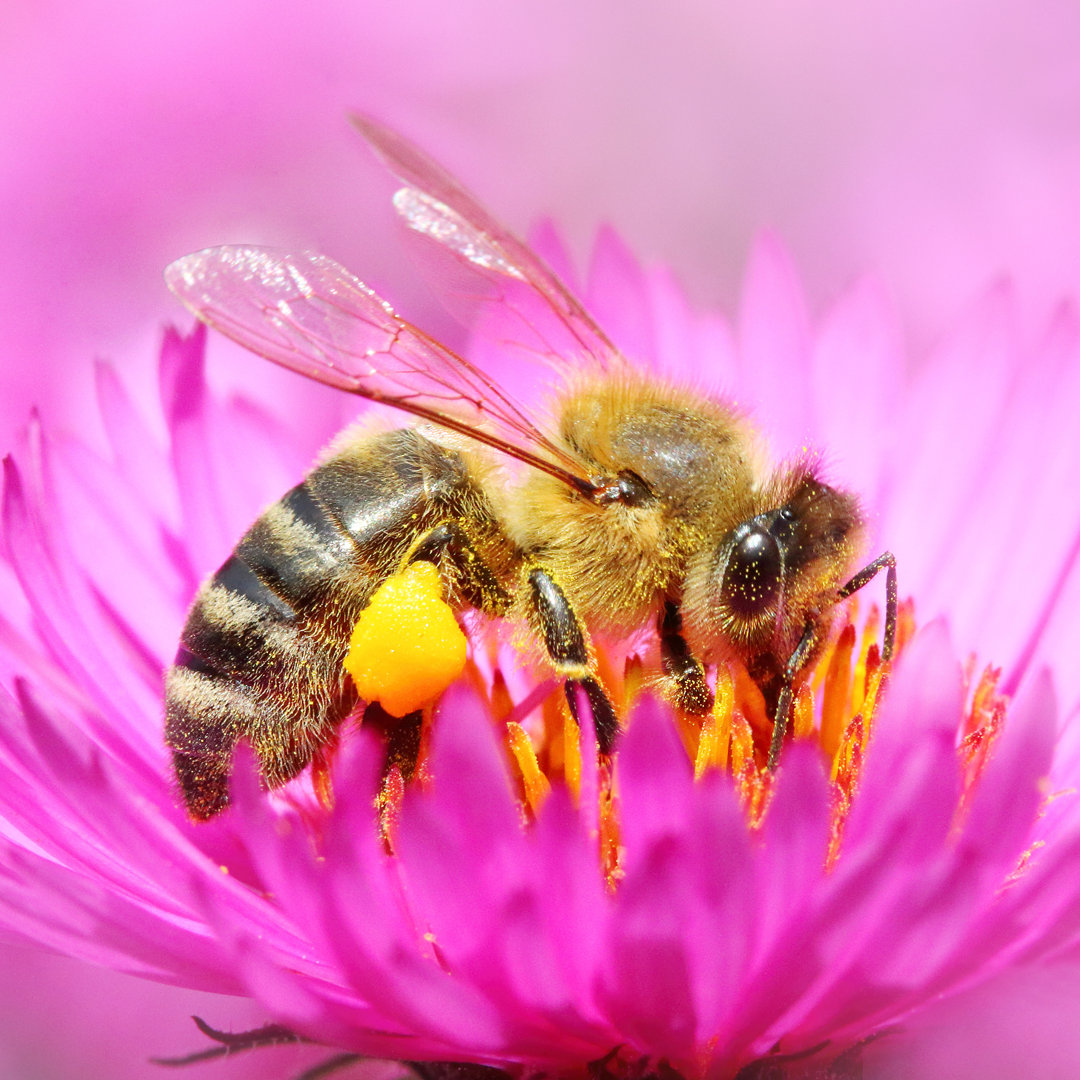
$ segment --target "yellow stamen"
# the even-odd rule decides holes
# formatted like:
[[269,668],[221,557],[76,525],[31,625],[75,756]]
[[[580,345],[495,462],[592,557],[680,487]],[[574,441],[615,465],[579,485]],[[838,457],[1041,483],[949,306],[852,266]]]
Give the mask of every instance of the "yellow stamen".
[[506,727],[510,748],[521,773],[527,805],[535,815],[550,791],[550,783],[540,768],[538,760],[530,739],[524,729],[517,722],[509,722]]
[[735,698],[735,685],[730,669],[727,665],[722,665],[717,672],[714,706],[712,715],[716,724],[718,741],[717,746],[717,753],[714,763],[717,767],[723,769],[727,768],[731,754],[732,720]]
[[694,764],[694,773],[695,779],[700,779],[709,768],[713,766],[719,755],[719,735],[715,716],[711,714],[706,717],[701,729]]
[[376,803],[379,814],[380,826],[383,840],[388,850],[393,851],[396,829],[404,797],[405,785],[400,768],[394,764],[386,773]]
[[867,730],[866,723],[862,714],[857,714],[847,724],[832,765],[831,776],[833,780],[845,786],[854,778],[859,762],[859,757]]
[[829,659],[824,680],[820,738],[823,749],[827,754],[835,756],[847,718],[848,700],[851,683],[851,659],[856,637],[854,626],[848,624],[840,635]]
[[746,772],[755,768],[753,733],[749,724],[743,715],[737,711],[733,711],[731,721],[730,755],[732,773],[736,776],[743,776]]
[[624,666],[623,689],[623,700],[624,704],[623,715],[627,715],[632,710],[633,706],[645,687],[644,667],[640,658],[636,654],[628,657]]
[[813,698],[809,687],[805,684],[796,688],[792,705],[792,734],[797,739],[803,739],[814,735],[814,711]]
[[698,738],[698,752],[693,761],[693,780],[701,780],[706,770],[711,768],[719,755],[719,733],[716,729],[716,717],[711,713],[705,717],[705,722],[701,727],[701,732]]
[[870,733],[870,725],[875,715],[877,702],[886,672],[881,666],[879,654],[875,645],[869,654],[867,668],[869,672],[867,690],[863,704],[864,729],[867,737]]
[[734,700],[734,683],[729,669],[725,664],[717,672],[714,707],[702,726],[695,758],[694,775],[697,780],[710,768],[726,769],[731,748],[732,715]]
[[567,785],[575,800],[579,799],[581,786],[581,770],[580,729],[567,708],[564,713],[562,735],[564,774]]
[[871,607],[863,630],[862,641],[855,669],[852,687],[851,703],[854,711],[862,710],[868,684],[868,665],[871,648],[875,648],[880,632],[881,615],[876,605]]
[[599,794],[599,836],[601,865],[609,887],[613,889],[622,875],[619,864],[620,853],[620,830],[618,816],[618,804],[615,791],[615,781],[609,761],[602,760],[598,772]]

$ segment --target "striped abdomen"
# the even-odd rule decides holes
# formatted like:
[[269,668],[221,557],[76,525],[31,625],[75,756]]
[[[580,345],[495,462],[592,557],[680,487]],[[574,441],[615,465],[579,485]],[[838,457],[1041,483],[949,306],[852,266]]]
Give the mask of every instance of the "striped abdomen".
[[242,738],[254,747],[265,782],[272,787],[296,775],[329,740],[357,700],[342,666],[353,626],[377,585],[397,569],[416,538],[442,521],[465,513],[491,522],[487,504],[461,456],[407,428],[364,439],[317,468],[255,522],[217,573],[203,585],[190,611],[166,686],[166,741],[172,749],[176,774],[189,810],[196,818],[208,818],[227,805],[232,751]]

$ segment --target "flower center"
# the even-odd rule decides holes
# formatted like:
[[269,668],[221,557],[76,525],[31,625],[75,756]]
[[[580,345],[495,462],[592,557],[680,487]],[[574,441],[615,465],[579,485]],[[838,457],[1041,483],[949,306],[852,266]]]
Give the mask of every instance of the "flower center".
[[[875,605],[861,621],[852,602],[843,625],[794,687],[789,739],[816,744],[828,764],[832,797],[832,832],[828,858],[830,866],[840,855],[845,825],[857,796],[865,756],[890,670],[881,661],[882,615]],[[465,668],[465,677],[486,700],[493,719],[504,730],[507,755],[517,779],[519,799],[525,818],[536,817],[554,784],[565,784],[576,800],[583,796],[583,752],[581,732],[555,679],[544,680],[514,702],[499,666],[486,678],[471,658]],[[713,709],[703,717],[672,709],[673,719],[697,780],[717,770],[731,774],[749,826],[756,829],[765,818],[776,775],[766,767],[773,725],[763,694],[741,663],[735,661],[720,665],[715,672]],[[959,752],[965,780],[964,808],[1004,721],[1007,701],[997,690],[1001,670],[988,667],[975,680],[973,660],[968,667],[969,701],[960,732]],[[620,877],[618,749],[610,761],[602,762],[597,784],[587,786],[599,794],[599,856],[612,886]],[[634,702],[649,688],[650,678],[639,655],[598,649],[599,676],[620,716],[632,717]],[[398,769],[389,769],[380,798],[384,831],[392,847],[393,824],[405,789]],[[899,605],[895,653],[899,657],[915,632],[912,603]],[[422,783],[427,774],[425,736],[416,775]]]

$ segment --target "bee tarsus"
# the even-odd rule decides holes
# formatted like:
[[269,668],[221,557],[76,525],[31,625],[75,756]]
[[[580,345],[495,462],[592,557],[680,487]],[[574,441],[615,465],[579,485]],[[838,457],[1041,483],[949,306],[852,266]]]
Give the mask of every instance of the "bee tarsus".
[[681,612],[677,603],[669,600],[665,604],[659,620],[660,647],[662,668],[671,685],[670,694],[676,706],[691,714],[705,714],[714,706],[714,696],[705,679],[704,667],[693,655],[682,634],[683,623]]
[[886,596],[885,619],[881,657],[883,662],[888,663],[892,660],[895,646],[896,630],[898,611],[898,589],[896,559],[891,552],[885,551],[851,578],[839,591],[839,599],[845,599],[861,589],[873,579],[882,569],[886,569]]

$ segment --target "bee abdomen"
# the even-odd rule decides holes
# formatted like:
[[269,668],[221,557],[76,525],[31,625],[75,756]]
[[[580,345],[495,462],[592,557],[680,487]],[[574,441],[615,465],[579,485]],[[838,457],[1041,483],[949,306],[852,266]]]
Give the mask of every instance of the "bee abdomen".
[[237,740],[246,739],[254,747],[265,782],[276,787],[305,767],[357,700],[342,666],[351,630],[375,588],[396,568],[418,536],[438,522],[473,484],[461,456],[406,428],[374,437],[325,462],[271,507],[250,528],[228,560],[203,586],[191,608],[166,685],[166,740],[173,750],[175,770],[188,808],[195,818],[209,817],[227,805],[232,754]]
[[337,719],[347,711],[347,689],[340,666],[340,654],[311,632],[310,622],[255,572],[238,550],[202,588],[190,612],[166,687],[167,713],[166,740],[173,749],[177,776],[191,813],[200,818],[211,816],[226,805],[233,747],[243,737],[253,745],[268,783],[280,783],[303,768],[316,748],[330,736]]

